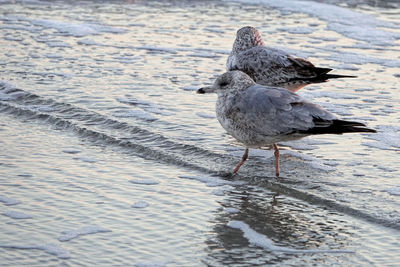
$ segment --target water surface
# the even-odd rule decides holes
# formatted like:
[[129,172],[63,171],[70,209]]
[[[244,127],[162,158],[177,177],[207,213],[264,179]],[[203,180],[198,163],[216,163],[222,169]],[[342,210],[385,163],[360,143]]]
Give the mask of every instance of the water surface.
[[[272,1],[193,1],[128,1],[124,2],[34,1],[0,2],[0,74],[0,202],[1,224],[0,239],[1,263],[5,266],[99,265],[180,266],[321,265],[358,265],[395,266],[399,261],[398,244],[400,240],[399,101],[400,55],[399,6],[395,2],[383,1],[376,5],[363,4],[356,1]],[[300,141],[282,144],[282,180],[274,178],[272,151],[267,149],[250,151],[250,158],[235,177],[228,176],[245,149],[225,133],[215,118],[215,95],[195,95],[195,89],[212,83],[215,77],[223,72],[237,29],[250,24],[259,29],[268,45],[286,49],[299,56],[306,57],[318,66],[336,68],[335,73],[357,75],[357,79],[338,80],[305,88],[299,93],[345,119],[361,121],[378,130],[377,134],[308,137]]]

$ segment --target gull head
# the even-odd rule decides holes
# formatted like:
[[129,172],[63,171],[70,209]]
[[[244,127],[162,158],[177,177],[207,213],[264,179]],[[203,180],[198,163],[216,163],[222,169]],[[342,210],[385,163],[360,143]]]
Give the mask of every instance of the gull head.
[[235,52],[241,52],[256,46],[261,46],[265,45],[262,39],[261,35],[257,29],[251,26],[247,26],[242,28],[237,31],[236,38],[234,42],[232,50]]
[[223,94],[234,91],[242,91],[255,84],[251,77],[243,72],[239,71],[229,71],[219,76],[211,87],[204,87],[197,90],[197,94],[213,93],[217,93],[218,95]]

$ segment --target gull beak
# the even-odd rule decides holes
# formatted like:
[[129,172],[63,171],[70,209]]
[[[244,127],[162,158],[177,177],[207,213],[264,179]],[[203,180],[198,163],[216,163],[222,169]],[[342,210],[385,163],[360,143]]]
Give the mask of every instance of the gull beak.
[[198,94],[200,94],[213,93],[214,91],[215,90],[211,87],[204,87],[199,89],[195,92]]
[[196,93],[199,94],[205,94],[205,92],[204,88],[201,88],[197,90]]

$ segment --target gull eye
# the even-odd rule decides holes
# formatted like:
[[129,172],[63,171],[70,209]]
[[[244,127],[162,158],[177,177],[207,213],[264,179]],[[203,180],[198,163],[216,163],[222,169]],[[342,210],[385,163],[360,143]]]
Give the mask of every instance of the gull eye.
[[221,82],[220,85],[222,87],[224,87],[228,85],[230,83],[226,82]]

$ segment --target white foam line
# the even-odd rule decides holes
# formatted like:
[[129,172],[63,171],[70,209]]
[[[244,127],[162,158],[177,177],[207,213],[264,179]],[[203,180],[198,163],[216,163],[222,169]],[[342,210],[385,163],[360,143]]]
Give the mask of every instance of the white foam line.
[[69,252],[57,244],[36,245],[8,245],[0,244],[1,249],[2,248],[15,249],[22,249],[27,250],[31,249],[36,250],[41,250],[49,254],[54,255],[61,259],[66,259],[70,258],[70,256]]
[[225,55],[229,55],[230,50],[219,49],[199,48],[193,48],[171,47],[164,47],[148,45],[138,46],[123,45],[105,44],[96,42],[91,39],[88,38],[80,40],[76,42],[81,45],[96,46],[109,47],[121,49],[144,50],[154,52],[167,53],[176,54],[179,52],[190,52],[195,53],[188,56],[203,57],[208,57],[212,58],[220,56],[219,54]]
[[351,52],[346,52],[342,51],[341,53],[332,52],[332,48],[323,49],[325,48],[318,48],[324,50],[329,51],[332,53],[329,55],[325,56],[325,58],[331,60],[342,63],[351,64],[361,65],[368,64],[374,64],[381,65],[392,68],[399,68],[400,66],[400,61],[395,59],[381,58],[380,58],[376,56],[371,56],[371,54],[367,55],[359,53]]
[[292,0],[226,0],[229,1],[239,2],[247,4],[261,4],[287,12],[304,13],[318,18],[328,23],[327,28],[354,40],[359,40],[376,45],[396,45],[396,40],[400,38],[400,34],[396,32],[382,30],[381,27],[392,28],[394,29],[399,27],[394,23],[380,20],[370,15],[350,10],[350,9],[328,4],[310,1]]
[[50,29],[55,29],[59,32],[65,34],[79,37],[91,35],[96,35],[104,33],[124,33],[127,31],[124,29],[116,28],[108,26],[96,24],[84,23],[65,21],[60,21],[45,19],[32,19],[24,17],[18,16],[7,16],[2,18],[3,20],[6,19],[10,21],[27,21],[33,25],[42,27],[47,29],[52,28]]
[[[120,48],[139,50],[144,50],[156,52],[169,53],[176,54],[179,52],[190,52],[194,53],[187,56],[200,57],[207,57],[211,58],[218,57],[218,54],[228,55],[231,52],[228,50],[219,49],[197,48],[192,48],[172,47],[168,47],[150,46],[146,45],[142,46],[117,46],[111,45],[109,46]],[[98,45],[96,44],[91,44],[89,41],[84,44],[91,45]]]
[[85,235],[98,233],[111,232],[111,230],[106,229],[96,226],[88,226],[75,230],[66,231],[62,232],[62,235],[57,239],[62,242],[68,241],[72,239],[76,238],[82,235]]
[[259,233],[251,229],[249,225],[241,221],[232,221],[228,223],[229,227],[241,230],[244,234],[244,237],[252,244],[263,248],[270,251],[277,252],[281,252],[290,254],[303,253],[354,253],[354,251],[344,250],[305,250],[286,248],[288,247],[276,246],[273,241],[266,236]]
[[216,186],[229,185],[238,185],[243,184],[243,182],[235,181],[227,181],[216,177],[210,176],[197,176],[185,175],[181,175],[183,176],[178,176],[181,178],[195,180],[205,183],[208,186],[212,187]]

